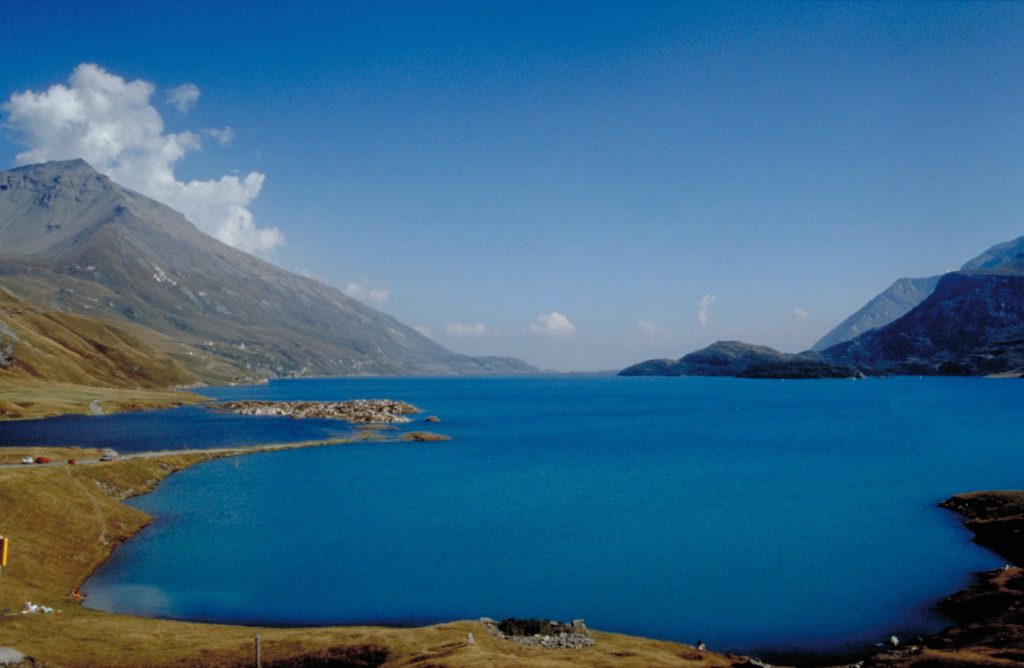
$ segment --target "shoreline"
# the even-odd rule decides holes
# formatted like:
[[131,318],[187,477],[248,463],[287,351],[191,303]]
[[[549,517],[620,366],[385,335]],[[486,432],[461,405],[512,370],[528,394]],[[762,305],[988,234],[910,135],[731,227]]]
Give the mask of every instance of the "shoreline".
[[[217,458],[304,447],[344,446],[348,439],[179,453],[139,453],[115,462],[0,467],[0,522],[11,541],[11,556],[0,583],[1,642],[46,665],[79,666],[195,665],[230,666],[251,665],[254,635],[260,634],[267,665],[310,665],[316,661],[344,658],[356,665],[421,665],[429,657],[451,667],[482,665],[733,666],[747,663],[743,657],[703,652],[679,643],[591,631],[598,644],[585,650],[557,650],[529,647],[490,636],[480,621],[456,621],[422,627],[349,626],[283,627],[249,626],[147,618],[95,611],[66,598],[112,555],[118,545],[134,536],[153,519],[122,501],[152,491],[162,480],[190,466]],[[57,609],[60,613],[22,615],[18,611],[26,600]],[[388,443],[393,441],[372,430],[360,431],[355,440]],[[45,454],[45,448],[7,447],[8,455]],[[34,563],[40,572],[24,567]]]
[[[216,637],[261,633],[271,642],[276,635],[311,634],[337,640],[355,633],[372,636],[399,645],[430,630],[444,629],[453,633],[483,635],[476,622],[456,621],[423,627],[393,626],[265,626],[141,617],[101,612],[56,597],[61,588],[68,592],[79,587],[109,559],[118,545],[139,533],[153,518],[123,503],[127,499],[151,492],[164,479],[193,465],[218,458],[309,447],[338,446],[354,442],[379,442],[383,444],[402,439],[398,432],[391,438],[373,430],[362,430],[348,438],[186,451],[160,451],[126,455],[120,462],[101,464],[85,460],[75,465],[0,466],[0,483],[10,476],[32,478],[45,486],[47,476],[58,479],[86,473],[121,511],[136,514],[134,523],[120,525],[121,531],[108,533],[106,520],[98,542],[104,544],[72,578],[64,577],[60,588],[21,588],[18,596],[64,610],[63,619],[96,616],[117,627],[127,624],[135,634],[159,633],[164,625],[185,625],[204,638],[193,652]],[[927,638],[884,650],[869,648],[807,653],[764,650],[762,655],[794,665],[816,666],[852,663],[867,666],[957,665],[1013,665],[1001,662],[1000,653],[1024,660],[1024,619],[1003,619],[1013,601],[1020,605],[1024,579],[1019,554],[1012,554],[1014,567],[974,574],[974,583],[936,603],[935,607],[954,623]],[[1007,508],[1024,513],[1024,492],[981,492],[957,495],[939,505],[961,515],[975,536],[974,542],[1010,559],[1003,551],[1023,548],[1019,533],[1024,517],[1004,517]],[[743,665],[751,660],[739,655],[702,652],[678,643],[595,632],[600,653],[624,642],[646,648],[648,664],[617,663],[609,656],[600,656],[603,665],[692,665]],[[55,651],[52,642],[21,641],[6,632],[4,642],[42,661],[62,665],[85,665],[97,661],[112,665],[164,665],[130,651],[127,655],[77,660],[75,647]],[[12,578],[17,582],[20,574],[8,566],[0,584],[0,610],[6,608],[0,628],[10,632],[12,603]],[[539,655],[515,655],[514,663],[525,665],[549,665],[553,650],[532,649]],[[14,623],[30,628],[54,621],[43,615],[17,616]],[[512,648],[498,644],[490,661],[513,662]],[[570,664],[599,657],[577,650],[566,650],[577,654],[554,662]],[[142,480],[136,471],[122,480],[112,473],[128,467],[144,469]],[[1003,647],[1008,627],[1016,628],[1016,646]],[[16,458],[20,450],[39,452],[46,448],[5,447],[6,454]],[[17,554],[25,540],[5,528]],[[301,641],[291,649],[294,656],[306,656],[309,649]],[[237,657],[219,666],[242,663],[240,647],[231,653]],[[1017,598],[1007,590],[1007,582],[1017,582]],[[664,663],[666,647],[676,660]],[[37,526],[46,527],[46,518],[36,518]],[[67,456],[68,449],[60,449],[60,456]],[[677,660],[691,652],[682,664]]]

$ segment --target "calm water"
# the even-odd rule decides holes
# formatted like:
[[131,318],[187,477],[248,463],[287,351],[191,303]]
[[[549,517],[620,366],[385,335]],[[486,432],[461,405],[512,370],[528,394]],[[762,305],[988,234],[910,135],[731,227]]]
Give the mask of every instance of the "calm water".
[[[693,642],[699,637],[714,649],[835,651],[942,626],[927,610],[936,599],[965,585],[971,571],[999,566],[997,558],[970,543],[957,518],[934,505],[957,491],[1022,487],[1019,453],[1024,426],[1024,382],[1007,380],[902,378],[861,381],[772,381],[699,378],[586,378],[464,379],[358,379],[282,381],[256,387],[211,389],[216,398],[329,399],[388,397],[407,400],[444,419],[435,428],[455,438],[440,444],[364,444],[262,454],[210,462],[179,473],[133,504],[156,516],[155,522],[121,549],[85,586],[90,607],[155,616],[275,624],[381,623],[417,624],[485,615],[585,619],[594,628]],[[0,444],[20,441],[93,444],[112,438],[122,450],[306,439],[332,430],[331,423],[223,416],[190,409],[146,414],[0,425]]]

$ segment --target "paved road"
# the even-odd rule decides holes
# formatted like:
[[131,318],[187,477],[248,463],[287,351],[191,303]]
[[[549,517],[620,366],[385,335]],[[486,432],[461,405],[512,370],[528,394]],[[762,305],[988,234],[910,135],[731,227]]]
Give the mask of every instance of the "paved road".
[[[349,442],[351,440],[340,438],[332,439],[248,446],[205,449],[180,449],[131,453],[117,456],[120,461],[137,458],[152,458],[177,455],[202,453],[207,454],[242,454],[332,445]],[[40,464],[0,464],[0,469],[39,467],[55,467],[68,465],[67,460],[62,458],[55,460],[51,459],[50,463]],[[96,458],[75,458],[77,465],[81,465],[105,463]]]

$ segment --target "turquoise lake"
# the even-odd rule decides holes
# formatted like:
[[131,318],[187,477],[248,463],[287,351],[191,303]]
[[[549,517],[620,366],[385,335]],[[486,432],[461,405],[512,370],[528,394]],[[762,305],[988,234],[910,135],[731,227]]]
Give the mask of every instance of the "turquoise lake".
[[[584,618],[592,628],[694,643],[699,637],[712,649],[774,654],[857,651],[897,633],[905,637],[938,629],[946,622],[929,611],[932,603],[968,583],[972,572],[1002,565],[996,556],[972,544],[959,518],[935,505],[956,492],[1024,487],[1020,453],[1024,424],[1024,382],[1013,380],[954,378],[783,381],[701,378],[540,377],[536,378],[324,379],[274,381],[264,386],[204,389],[216,399],[338,400],[352,398],[396,398],[416,404],[442,423],[410,425],[449,434],[445,443],[357,444],[259,454],[207,462],[171,476],[152,493],[129,502],[155,516],[153,524],[122,546],[84,587],[91,608],[161,617],[282,625],[381,623],[411,625],[482,617]],[[0,424],[0,443],[112,444],[123,451],[301,440],[347,432],[342,423],[233,416],[190,408],[129,415]]]

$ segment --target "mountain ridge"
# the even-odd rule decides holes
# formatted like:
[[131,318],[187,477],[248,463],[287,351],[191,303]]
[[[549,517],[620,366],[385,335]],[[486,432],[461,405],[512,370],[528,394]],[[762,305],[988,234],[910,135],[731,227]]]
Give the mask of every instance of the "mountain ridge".
[[218,360],[219,368],[194,363],[194,354],[177,359],[202,379],[211,382],[246,382],[273,376],[322,375],[433,375],[537,372],[535,368],[515,358],[475,358],[454,353],[398,321],[314,279],[299,276],[207,236],[172,208],[118,185],[79,159],[36,164],[0,173],[0,283],[20,297],[48,308],[136,323]]
[[619,372],[619,376],[724,376],[728,377],[793,379],[812,378],[851,378],[862,377],[863,373],[855,367],[836,363],[813,353],[789,354],[764,346],[735,341],[718,341],[706,347],[688,354],[676,360],[666,359],[652,359],[628,367]]
[[[903,316],[931,295],[942,275],[924,278],[901,278],[827,333],[810,348],[814,351],[822,351],[832,346],[854,338],[868,331],[885,326]],[[1016,261],[1024,256],[1024,235],[1013,240],[997,244],[963,264],[958,271],[973,271],[990,269]]]
[[1024,375],[1024,261],[1018,260],[981,271],[952,272],[943,276],[932,293],[920,304],[894,322],[822,351],[822,356],[836,363],[848,364],[867,369],[873,374],[922,375]]

